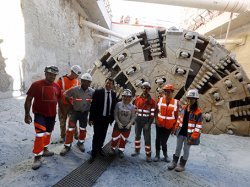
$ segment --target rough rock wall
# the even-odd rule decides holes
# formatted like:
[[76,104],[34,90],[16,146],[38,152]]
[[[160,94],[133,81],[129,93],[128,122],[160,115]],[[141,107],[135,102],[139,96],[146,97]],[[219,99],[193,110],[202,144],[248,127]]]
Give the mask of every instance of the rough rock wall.
[[12,83],[11,85],[11,81],[13,81],[11,77],[11,76],[8,75],[5,70],[5,59],[3,58],[1,50],[0,51],[0,92],[5,92],[9,90],[10,88],[11,90]]
[[[21,62],[10,66],[13,67],[20,65],[20,71],[11,75],[14,83],[16,78],[21,77],[21,79],[18,83],[19,89],[25,91],[30,85],[34,81],[44,77],[44,67],[51,64],[54,64],[58,66],[60,71],[60,75],[68,73],[70,66],[78,63],[82,68],[83,72],[92,67],[94,60],[108,48],[108,41],[97,39],[91,37],[91,30],[86,27],[80,28],[78,24],[79,17],[79,13],[84,16],[85,13],[80,8],[76,1],[64,0],[21,0],[16,2],[16,6],[21,13],[18,17],[18,19],[23,16],[24,27],[23,25],[24,32],[23,36],[18,36],[16,43],[23,37],[24,54],[22,58],[11,60],[14,61],[19,61]],[[4,6],[6,5],[5,9],[8,8],[12,15],[18,11],[13,9],[13,5],[7,5],[8,1],[5,3],[1,2]],[[10,92],[14,89],[10,86],[7,90],[0,90],[4,92]],[[5,53],[3,57],[8,59],[13,55]],[[10,67],[9,61],[1,61],[1,65],[3,63]],[[15,24],[15,20],[5,24],[13,25]],[[8,42],[3,35],[3,44]],[[0,93],[0,98],[5,97],[3,93]],[[7,31],[5,31],[6,38],[8,34]],[[1,76],[4,76],[0,70]],[[7,85],[13,84],[12,82]]]
[[56,64],[59,68],[61,75],[67,73],[70,66],[78,63],[86,72],[91,67],[93,62],[102,51],[102,46],[105,50],[107,46],[107,42],[99,43],[90,37],[90,30],[87,28],[80,28],[78,24],[78,13],[74,10],[74,6],[78,6],[67,0],[42,0],[44,1],[36,0],[26,0],[22,2],[22,6],[25,22],[26,54],[23,65],[24,71],[24,79],[28,86],[30,82],[37,79],[37,76],[43,76],[43,70],[46,65],[52,64]]

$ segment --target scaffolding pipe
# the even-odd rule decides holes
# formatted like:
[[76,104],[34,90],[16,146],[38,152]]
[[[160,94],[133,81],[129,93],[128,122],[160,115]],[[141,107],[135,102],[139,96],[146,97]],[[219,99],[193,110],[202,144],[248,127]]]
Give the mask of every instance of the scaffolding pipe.
[[96,37],[108,40],[112,41],[116,43],[120,40],[116,40],[112,38],[101,35],[93,33],[91,35],[92,37]]
[[161,4],[177,6],[189,7],[194,8],[212,10],[216,10],[218,11],[227,12],[242,13],[250,10],[250,0],[126,0],[129,1],[133,1],[149,3]]
[[231,11],[230,18],[228,25],[226,34],[225,39],[225,43],[227,41],[230,29],[231,25],[232,17],[233,17],[233,13]]
[[245,39],[228,39],[226,40],[220,39],[215,40],[220,44],[224,45],[233,44],[237,45],[241,45],[245,43],[244,40]]
[[86,19],[81,18],[80,20],[80,24],[81,26],[84,25],[88,27],[101,32],[104,33],[108,34],[121,39],[125,39],[123,38],[125,37],[117,33],[105,28],[95,24],[91,22],[84,20]]

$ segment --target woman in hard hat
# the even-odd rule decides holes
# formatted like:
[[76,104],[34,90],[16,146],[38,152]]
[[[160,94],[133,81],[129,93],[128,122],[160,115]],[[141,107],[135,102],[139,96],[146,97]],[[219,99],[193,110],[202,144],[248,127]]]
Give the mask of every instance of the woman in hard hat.
[[114,114],[115,124],[113,130],[112,137],[111,150],[111,154],[115,154],[115,151],[117,147],[118,149],[118,153],[120,158],[124,158],[124,153],[126,141],[129,136],[131,129],[131,127],[135,120],[136,115],[135,112],[135,108],[133,104],[131,102],[132,98],[132,94],[131,90],[127,89],[125,89],[122,94],[122,101],[118,102],[115,107]]
[[[189,153],[191,145],[198,145],[199,143],[202,126],[202,112],[200,108],[198,107],[198,103],[199,95],[197,90],[196,89],[192,89],[188,91],[186,96],[187,100],[187,105],[184,105],[179,115],[177,123],[175,127],[175,133],[177,137],[177,142],[175,154],[173,156],[173,160],[169,166],[168,167],[169,170],[173,170],[175,167],[175,171],[180,172],[184,171],[185,170],[185,166],[189,156]],[[181,152],[182,146],[183,147],[184,155],[180,158],[180,162],[178,166],[177,165]]]
[[169,136],[174,128],[175,123],[176,124],[178,116],[179,106],[179,100],[173,98],[174,86],[171,84],[167,84],[162,87],[163,92],[162,96],[158,99],[156,114],[156,138],[155,142],[156,154],[154,161],[156,162],[160,160],[160,151],[161,147],[164,155],[163,161],[168,162],[170,162],[170,160],[167,153],[167,143]]

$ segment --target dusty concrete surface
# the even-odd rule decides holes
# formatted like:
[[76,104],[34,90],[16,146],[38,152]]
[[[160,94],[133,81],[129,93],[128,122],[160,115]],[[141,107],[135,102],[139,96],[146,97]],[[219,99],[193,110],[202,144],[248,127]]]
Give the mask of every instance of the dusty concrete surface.
[[[190,156],[186,166],[186,171],[179,173],[167,169],[168,163],[164,162],[153,162],[149,163],[145,162],[144,142],[142,144],[141,154],[137,157],[131,157],[130,155],[134,150],[134,127],[133,127],[125,149],[125,156],[123,159],[117,158],[96,182],[94,186],[99,187],[116,186],[125,187],[130,186],[143,187],[147,186],[158,187],[180,187],[178,186],[188,187],[249,187],[250,179],[250,159],[249,155],[250,151],[249,141],[250,137],[244,137],[225,135],[212,135],[202,134],[200,145],[191,147]],[[72,171],[90,158],[89,152],[91,148],[93,133],[93,127],[87,126],[87,135],[85,143],[86,153],[80,152],[76,145],[76,141],[74,140],[71,151],[64,157],[58,155],[63,148],[63,144],[50,144],[48,148],[56,154],[52,157],[47,157],[43,159],[42,166],[39,170],[35,171],[31,169],[33,159],[32,150],[35,133],[33,124],[28,125],[24,123],[24,108],[23,110],[24,97],[16,97],[18,98],[0,99],[0,120],[0,145],[5,145],[0,147],[0,187],[18,187],[22,186],[29,187],[47,187],[55,184]],[[175,150],[176,144],[176,136],[170,136],[168,143],[168,153],[171,158]],[[152,157],[155,156],[155,126],[152,124],[151,133]],[[52,141],[58,141],[60,134],[58,118],[52,136]],[[110,125],[106,139],[106,143],[111,140],[112,127]]]

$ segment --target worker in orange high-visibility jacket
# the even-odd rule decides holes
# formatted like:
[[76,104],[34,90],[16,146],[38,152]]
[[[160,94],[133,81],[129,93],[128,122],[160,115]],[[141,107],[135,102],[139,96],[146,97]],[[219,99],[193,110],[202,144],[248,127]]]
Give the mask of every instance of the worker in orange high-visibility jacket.
[[179,105],[179,101],[178,100],[173,98],[174,86],[171,84],[167,84],[163,86],[162,91],[163,89],[162,95],[158,100],[156,112],[156,138],[155,142],[156,154],[154,160],[156,162],[160,160],[160,150],[162,146],[163,155],[164,155],[163,161],[170,162],[170,160],[167,153],[167,143],[169,136],[174,128],[175,123],[176,124],[178,116]]
[[155,101],[151,96],[149,93],[151,89],[150,83],[146,82],[145,81],[142,85],[142,89],[143,91],[141,95],[137,96],[134,102],[134,104],[136,108],[136,112],[137,116],[135,120],[135,152],[131,154],[131,156],[135,156],[139,155],[141,146],[141,133],[143,129],[143,134],[145,143],[146,161],[151,163],[151,125],[154,119],[155,111]]
[[27,95],[24,106],[25,110],[25,120],[24,118],[25,123],[29,124],[32,122],[32,118],[30,114],[30,110],[32,105],[32,110],[34,114],[34,125],[36,134],[33,151],[34,155],[34,162],[31,168],[35,170],[41,167],[42,162],[41,161],[41,156],[52,156],[55,154],[47,149],[49,144],[50,144],[51,134],[54,128],[55,121],[56,115],[56,106],[58,102],[61,108],[62,104],[61,99],[61,91],[59,86],[54,82],[57,75],[59,71],[57,67],[52,65],[45,68],[45,79],[34,82],[28,90]]
[[[65,99],[64,92],[68,90],[73,87],[78,86],[80,85],[80,81],[78,78],[80,74],[81,76],[81,67],[78,65],[73,65],[71,68],[70,74],[63,75],[63,76],[59,78],[57,82],[61,89],[62,93],[62,98],[64,110],[67,112],[63,113],[62,113],[60,108],[58,108],[58,115],[60,123],[60,138],[59,142],[62,143],[65,141],[66,129],[66,124],[67,118],[69,115],[69,111],[70,105]],[[77,130],[76,128],[75,137],[77,140],[78,136]]]
[[[175,153],[173,156],[173,159],[171,163],[168,167],[169,170],[173,170],[175,167],[175,171],[180,172],[184,171],[186,163],[189,157],[189,154],[191,145],[198,145],[200,142],[200,137],[202,126],[202,112],[200,108],[198,107],[198,103],[199,95],[197,90],[196,89],[192,89],[188,91],[186,96],[187,100],[187,104],[183,105],[182,109],[179,114],[177,122],[175,128],[175,133],[177,136],[177,141]],[[180,162],[178,166],[177,165],[181,152],[182,146],[183,148],[184,155],[180,158]]]

